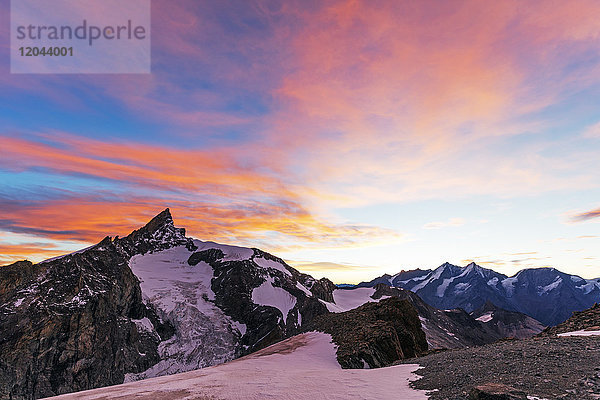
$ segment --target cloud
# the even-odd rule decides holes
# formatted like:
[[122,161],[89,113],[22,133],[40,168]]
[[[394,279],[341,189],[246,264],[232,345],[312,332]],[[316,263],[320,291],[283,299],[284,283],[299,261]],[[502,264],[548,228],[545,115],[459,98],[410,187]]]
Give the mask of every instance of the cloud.
[[400,238],[401,234],[393,230],[365,224],[333,221],[308,210],[297,192],[302,190],[301,186],[288,184],[269,170],[268,162],[257,165],[237,155],[235,149],[185,150],[153,146],[132,142],[111,143],[64,133],[56,133],[35,139],[0,136],[0,147],[6,151],[0,165],[12,171],[42,171],[50,177],[68,175],[90,181],[84,188],[71,188],[45,198],[46,186],[43,194],[26,202],[17,202],[20,192],[3,194],[0,200],[6,212],[0,220],[0,230],[35,235],[56,240],[98,241],[105,235],[124,235],[144,224],[163,208],[170,207],[177,221],[196,237],[274,249],[308,246],[323,247],[367,246]]
[[461,226],[465,224],[465,220],[461,218],[450,218],[449,220],[445,221],[430,222],[425,224],[423,227],[425,229],[439,229],[449,227],[457,227]]
[[594,219],[600,217],[600,208],[592,210],[589,211],[576,214],[571,217],[571,221],[576,222],[582,222]]

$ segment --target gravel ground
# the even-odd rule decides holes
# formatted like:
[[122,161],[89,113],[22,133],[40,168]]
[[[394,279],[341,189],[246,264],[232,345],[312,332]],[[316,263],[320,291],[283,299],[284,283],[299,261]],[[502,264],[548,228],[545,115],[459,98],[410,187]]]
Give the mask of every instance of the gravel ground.
[[438,390],[431,393],[431,400],[443,400],[466,399],[472,387],[486,383],[502,383],[524,391],[527,395],[545,399],[600,399],[600,336],[593,337],[550,337],[505,341],[483,346],[440,352],[415,359],[405,360],[404,363],[417,363],[424,367],[415,373],[423,377],[412,384],[415,389]]

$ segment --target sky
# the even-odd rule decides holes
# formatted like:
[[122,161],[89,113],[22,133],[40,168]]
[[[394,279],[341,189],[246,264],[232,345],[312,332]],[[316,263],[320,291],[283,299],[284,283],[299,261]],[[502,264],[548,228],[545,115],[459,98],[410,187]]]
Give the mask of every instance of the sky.
[[600,4],[597,0],[553,1],[314,1],[310,0],[258,1],[152,0],[151,74],[10,74],[9,1],[0,0],[0,265],[23,259],[38,261],[89,246],[107,235],[126,235],[169,206],[177,226],[185,227],[190,237],[258,248],[275,253],[303,272],[349,284],[414,268],[434,268],[447,261],[462,266],[472,261],[510,276],[523,268],[550,266],[586,278],[600,277]]

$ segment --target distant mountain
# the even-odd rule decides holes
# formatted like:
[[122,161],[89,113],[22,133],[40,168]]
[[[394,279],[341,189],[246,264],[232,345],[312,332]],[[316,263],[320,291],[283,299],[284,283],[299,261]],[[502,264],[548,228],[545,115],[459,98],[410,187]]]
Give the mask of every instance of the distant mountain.
[[122,238],[107,237],[95,246],[36,264],[26,261],[0,267],[0,398],[31,399],[196,369],[225,362],[259,349],[296,334],[316,316],[329,312],[324,302],[333,301],[334,284],[326,279],[317,280],[292,268],[280,259],[260,250],[205,242],[186,237],[184,229],[175,227],[168,208],[143,227]]
[[360,287],[333,290],[334,303],[324,303],[331,312],[338,313],[353,309],[369,302],[376,302],[391,297],[396,297],[409,301],[416,309],[430,349],[455,349],[492,343],[500,339],[510,337],[524,338],[533,336],[544,329],[543,325],[529,316],[516,312],[507,311],[488,303],[485,308],[481,308],[483,319],[475,312],[470,315],[462,309],[441,310],[431,306],[423,301],[419,296],[408,290],[392,287],[384,283],[379,283],[373,287]]
[[417,294],[426,302],[435,308],[444,309],[462,308],[469,313],[483,306],[488,301],[503,309],[527,314],[547,326],[555,325],[565,320],[575,311],[581,311],[600,301],[600,279],[584,279],[580,277],[563,273],[553,268],[545,268],[525,269],[510,277],[472,263],[464,267],[445,263],[434,270],[419,270],[403,271],[396,275],[384,275],[369,282],[362,282],[356,287],[372,287],[380,283],[409,290]]

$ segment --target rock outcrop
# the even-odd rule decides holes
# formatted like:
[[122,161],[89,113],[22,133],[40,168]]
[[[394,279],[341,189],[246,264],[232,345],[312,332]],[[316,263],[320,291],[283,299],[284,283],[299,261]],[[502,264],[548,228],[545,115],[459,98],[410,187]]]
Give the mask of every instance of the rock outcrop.
[[527,396],[525,392],[519,390],[507,385],[496,383],[488,383],[474,387],[469,394],[469,400],[527,400]]
[[378,303],[368,303],[352,310],[340,313],[331,313],[316,317],[312,323],[305,327],[306,330],[315,330],[331,334],[334,342],[338,345],[337,354],[338,361],[342,368],[375,368],[387,366],[398,360],[415,357],[424,354],[427,350],[427,342],[419,320],[417,312],[410,302],[393,297],[382,300]]

